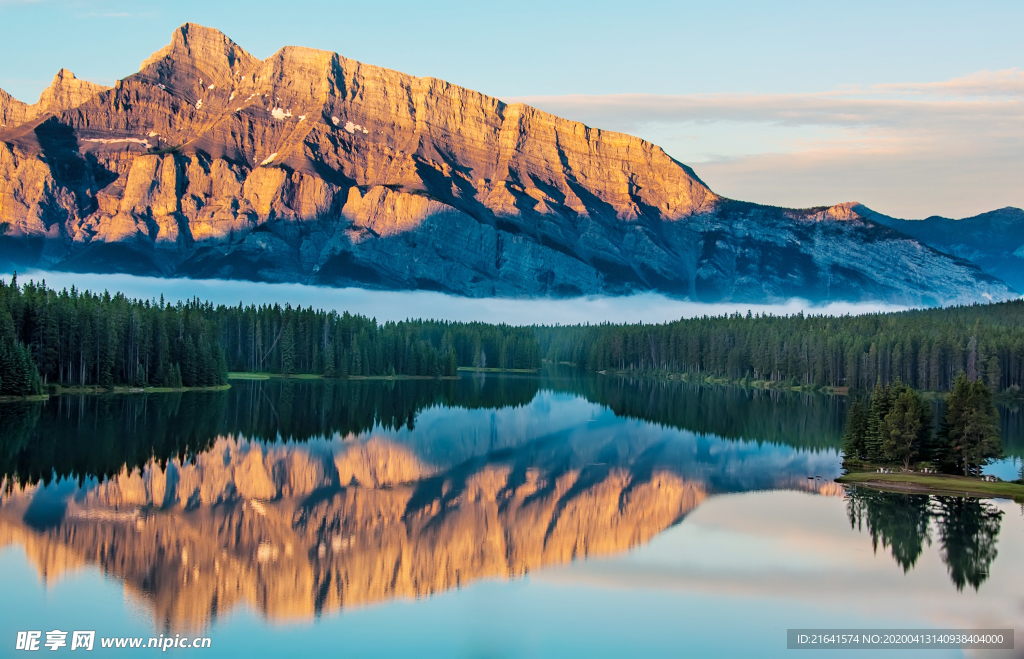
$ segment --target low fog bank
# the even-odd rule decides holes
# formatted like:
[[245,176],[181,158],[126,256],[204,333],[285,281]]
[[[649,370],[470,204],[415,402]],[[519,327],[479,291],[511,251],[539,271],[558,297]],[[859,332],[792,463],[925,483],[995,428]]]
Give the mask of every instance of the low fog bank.
[[[587,297],[564,299],[467,298],[426,291],[382,291],[353,288],[332,288],[292,284],[271,284],[244,281],[169,279],[118,274],[87,274],[30,270],[17,274],[21,282],[45,280],[48,287],[58,290],[74,286],[81,290],[120,292],[133,298],[158,299],[162,295],[170,302],[195,298],[225,305],[274,303],[346,311],[376,318],[379,322],[423,318],[457,321],[477,321],[518,325],[547,324],[662,322],[705,315],[719,315],[736,312],[770,313],[778,315],[804,313],[839,315],[903,310],[907,307],[872,302],[858,303],[836,302],[817,306],[805,300],[793,299],[781,304],[701,303],[679,300],[651,293],[619,297]],[[4,273],[4,280],[9,283],[10,273]]]

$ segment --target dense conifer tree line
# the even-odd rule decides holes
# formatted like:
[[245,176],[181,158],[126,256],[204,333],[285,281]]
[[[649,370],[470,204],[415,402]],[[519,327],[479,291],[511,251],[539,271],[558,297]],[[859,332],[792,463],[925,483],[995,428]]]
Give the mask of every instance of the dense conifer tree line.
[[898,380],[917,390],[950,391],[958,373],[963,372],[972,380],[980,378],[995,391],[1024,387],[1024,300],[1004,303],[837,317],[797,314],[789,317],[750,314],[688,319],[662,324],[602,325],[538,328],[538,336],[544,358],[557,362],[569,362],[594,370],[675,372],[805,385],[871,390],[879,381],[883,386]]
[[593,371],[668,372],[865,390],[899,381],[916,390],[949,391],[960,371],[996,390],[1018,391],[1024,382],[1024,301],[845,317],[742,315],[697,318],[657,324],[533,327],[417,320],[383,323],[358,315],[283,305],[217,306],[196,300],[175,304],[70,290],[58,292],[36,283],[20,286],[14,281],[0,287],[0,395],[26,395],[49,383],[76,385],[206,386],[224,383],[227,371],[318,374],[328,377],[407,375],[432,377],[453,376],[459,367],[536,369],[544,359],[572,363]]
[[209,316],[219,329],[219,335],[230,371],[319,374],[329,377],[404,375],[436,377],[454,376],[459,366],[510,369],[534,369],[540,367],[540,355],[533,329],[503,325],[416,320],[378,324],[377,320],[354,314],[278,305],[219,307]]
[[24,396],[40,392],[43,385],[102,386],[204,387],[225,384],[229,370],[286,374],[317,374],[329,377],[402,375],[436,377],[455,375],[459,366],[535,369],[541,364],[534,329],[499,325],[429,321],[377,322],[364,316],[276,305],[226,307],[196,300],[171,305],[162,301],[129,299],[121,294],[97,294],[70,289],[59,292],[32,282],[20,287],[15,276],[8,285],[0,285],[0,395]]
[[[130,300],[123,295],[97,294],[70,289],[58,292],[32,282],[20,287],[15,276],[8,285],[0,285],[0,389],[7,395],[27,395],[39,392],[42,384],[55,383],[82,386],[127,386],[197,387],[219,385],[226,382],[226,366],[218,343],[217,326],[207,319],[214,311],[212,305],[195,301],[173,305],[154,301]],[[17,387],[2,386],[13,380],[17,381]]]

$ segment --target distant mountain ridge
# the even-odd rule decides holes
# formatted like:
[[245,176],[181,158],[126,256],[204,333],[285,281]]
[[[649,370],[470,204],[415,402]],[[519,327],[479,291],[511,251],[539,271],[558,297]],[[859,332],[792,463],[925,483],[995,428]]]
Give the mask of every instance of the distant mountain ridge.
[[898,230],[944,252],[973,262],[987,273],[1001,279],[1018,291],[1024,291],[1024,210],[1012,207],[1008,207],[958,220],[936,216],[920,220],[903,220],[890,217],[864,209],[865,217]]
[[0,95],[0,221],[7,230],[0,241],[0,259],[6,266],[399,289],[429,289],[469,296],[562,296],[656,291],[701,301],[874,300],[916,305],[965,303],[1016,297],[1011,287],[967,260],[945,254],[874,219],[857,203],[796,211],[724,199],[658,147],[636,137],[594,129],[520,104],[511,104],[432,78],[417,78],[315,50],[288,46],[265,60],[256,59],[218,31],[187,23],[135,73],[108,89],[82,82],[63,70],[34,107]]

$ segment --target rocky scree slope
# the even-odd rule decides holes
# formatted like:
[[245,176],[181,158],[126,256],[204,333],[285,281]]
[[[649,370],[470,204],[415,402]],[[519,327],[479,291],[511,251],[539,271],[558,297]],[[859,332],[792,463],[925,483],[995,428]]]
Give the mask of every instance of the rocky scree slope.
[[796,296],[816,300],[879,300],[908,304],[944,304],[1004,299],[1014,295],[1008,286],[963,259],[943,254],[860,213],[855,204],[804,210],[782,209],[724,199],[712,193],[693,171],[642,139],[587,127],[520,104],[510,104],[433,78],[417,78],[320,51],[288,46],[264,61],[254,58],[218,31],[187,23],[175,32],[170,44],[147,59],[139,71],[108,89],[81,82],[64,70],[33,107],[0,95],[0,256],[5,266],[404,289],[439,290],[467,296],[559,296],[657,291],[698,300],[774,301]]

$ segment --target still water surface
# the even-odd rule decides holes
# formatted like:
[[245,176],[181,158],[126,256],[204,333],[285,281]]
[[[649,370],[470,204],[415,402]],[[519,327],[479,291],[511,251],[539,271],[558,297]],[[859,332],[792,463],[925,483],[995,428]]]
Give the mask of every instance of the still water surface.
[[[0,655],[6,656],[19,630],[97,630],[97,636],[210,636],[209,656],[312,655],[329,652],[343,656],[784,656],[786,628],[1015,628],[1024,632],[1024,523],[1019,503],[883,493],[837,486],[845,400],[836,397],[562,375],[464,377],[456,381],[233,381],[230,391],[64,397],[0,407]],[[1017,411],[1002,410],[1009,454],[1020,456]],[[930,652],[927,656],[961,656],[960,651]]]

